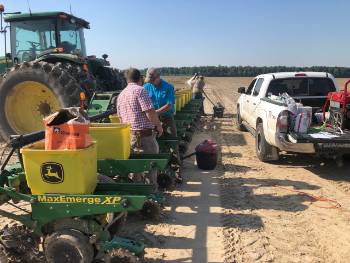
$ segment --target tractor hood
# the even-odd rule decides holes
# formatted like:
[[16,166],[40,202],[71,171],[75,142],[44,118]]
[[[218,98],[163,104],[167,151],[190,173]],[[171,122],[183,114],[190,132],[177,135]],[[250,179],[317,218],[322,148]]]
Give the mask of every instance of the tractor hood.
[[76,23],[88,29],[90,28],[89,22],[85,20],[64,12],[60,12],[56,11],[58,12],[49,12],[31,13],[11,14],[6,15],[4,18],[5,22],[23,21],[39,19],[46,19],[50,18],[59,19],[67,19],[76,21],[73,23]]
[[40,56],[35,60],[38,61],[45,61],[54,63],[55,62],[60,61],[65,62],[63,61],[68,61],[79,64],[87,62],[86,61],[86,59],[80,56],[74,54],[60,53],[48,53],[50,54],[45,54]]

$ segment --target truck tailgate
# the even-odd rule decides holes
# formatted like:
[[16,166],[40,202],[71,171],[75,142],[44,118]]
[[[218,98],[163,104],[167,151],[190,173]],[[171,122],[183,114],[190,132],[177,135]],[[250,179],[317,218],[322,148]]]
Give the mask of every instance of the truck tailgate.
[[296,143],[313,143],[315,146],[316,150],[321,151],[339,151],[343,153],[346,152],[346,153],[350,153],[350,133],[348,132],[347,132],[343,134],[335,133],[329,130],[325,130],[325,131],[338,136],[339,137],[329,138],[315,138],[309,134],[305,134],[291,133],[288,136],[288,138],[291,142]]

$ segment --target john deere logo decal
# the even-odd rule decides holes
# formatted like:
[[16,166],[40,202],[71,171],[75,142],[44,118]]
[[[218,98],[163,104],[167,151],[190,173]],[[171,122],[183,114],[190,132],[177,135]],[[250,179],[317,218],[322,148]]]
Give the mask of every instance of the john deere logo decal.
[[41,176],[44,182],[55,184],[62,183],[64,180],[64,172],[63,167],[61,164],[52,162],[46,162],[41,165]]

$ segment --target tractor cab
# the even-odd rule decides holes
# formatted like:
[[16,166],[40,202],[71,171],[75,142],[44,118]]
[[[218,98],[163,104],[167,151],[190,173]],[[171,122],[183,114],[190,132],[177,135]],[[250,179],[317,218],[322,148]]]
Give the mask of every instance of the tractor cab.
[[32,61],[42,56],[46,56],[55,53],[60,53],[69,54],[81,57],[86,57],[86,49],[83,28],[89,28],[89,23],[84,20],[63,12],[46,12],[48,13],[14,14],[5,15],[4,21],[10,23],[10,33],[11,53],[12,61],[15,63],[21,63],[25,61]]

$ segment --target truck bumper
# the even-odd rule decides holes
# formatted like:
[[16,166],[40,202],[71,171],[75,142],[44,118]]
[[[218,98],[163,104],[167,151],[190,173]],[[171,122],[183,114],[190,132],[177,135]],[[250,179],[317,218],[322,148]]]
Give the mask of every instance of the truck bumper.
[[284,135],[280,134],[278,137],[278,148],[283,151],[289,152],[304,153],[314,153],[316,152],[315,147],[313,143],[296,143],[289,141],[286,135]]

